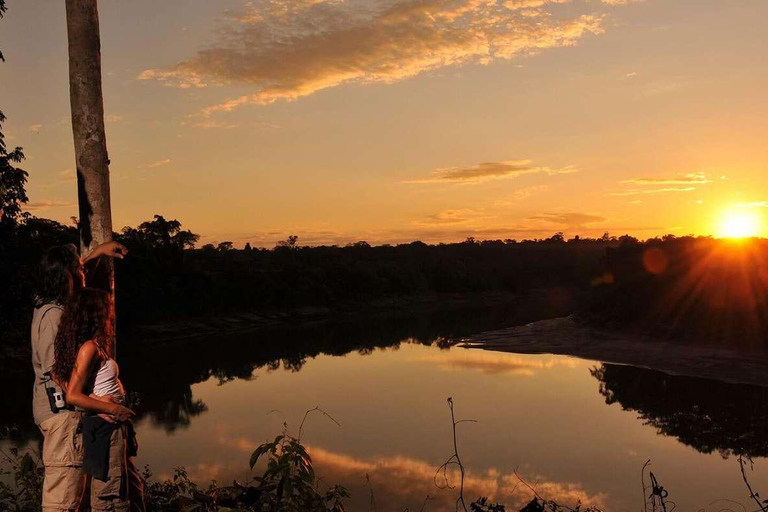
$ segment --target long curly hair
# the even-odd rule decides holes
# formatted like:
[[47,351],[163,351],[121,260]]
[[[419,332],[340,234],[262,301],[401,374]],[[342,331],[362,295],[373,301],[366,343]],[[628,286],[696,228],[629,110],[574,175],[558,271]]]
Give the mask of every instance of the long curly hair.
[[54,359],[53,376],[62,381],[69,381],[81,346],[88,341],[94,341],[105,357],[113,357],[114,348],[113,344],[112,297],[108,292],[93,288],[85,288],[75,294],[67,304],[64,311],[54,345]]

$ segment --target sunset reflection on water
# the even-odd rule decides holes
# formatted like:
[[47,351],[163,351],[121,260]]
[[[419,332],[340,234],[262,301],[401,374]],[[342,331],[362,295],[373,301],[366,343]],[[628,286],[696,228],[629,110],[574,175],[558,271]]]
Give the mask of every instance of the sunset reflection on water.
[[[650,457],[656,475],[682,508],[704,507],[721,497],[743,501],[744,491],[736,460],[698,452],[672,437],[661,436],[632,413],[607,405],[591,372],[597,363],[559,356],[502,354],[455,347],[448,349],[405,343],[395,347],[339,356],[320,355],[307,361],[299,371],[265,366],[255,371],[250,380],[238,379],[220,385],[214,378],[192,386],[193,399],[204,402],[209,409],[192,419],[190,426],[171,434],[145,420],[138,425],[142,447],[138,463],[150,464],[157,476],[169,476],[175,466],[185,466],[192,478],[202,483],[214,479],[223,485],[251,478],[246,461],[255,446],[282,432],[284,422],[295,435],[305,411],[318,405],[340,423],[341,427],[319,414],[309,416],[303,434],[323,485],[344,484],[353,494],[349,510],[368,510],[370,494],[365,478],[369,474],[378,510],[419,510],[428,495],[427,510],[451,509],[457,491],[435,487],[435,470],[452,454],[451,421],[445,398],[453,397],[458,418],[478,421],[459,425],[459,449],[467,469],[466,494],[471,500],[484,495],[512,506],[524,504],[532,495],[515,475],[515,470],[545,497],[572,504],[579,501],[621,511],[643,505],[638,496],[640,467]],[[757,484],[765,483],[765,472],[757,474]],[[458,476],[449,474],[452,485]]]

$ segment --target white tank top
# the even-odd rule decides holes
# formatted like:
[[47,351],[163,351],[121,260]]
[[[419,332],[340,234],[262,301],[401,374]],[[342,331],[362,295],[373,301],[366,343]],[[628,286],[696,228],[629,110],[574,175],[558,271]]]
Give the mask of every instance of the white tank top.
[[99,396],[114,395],[122,395],[122,388],[118,376],[118,367],[113,358],[107,358],[96,374],[93,391],[95,395]]

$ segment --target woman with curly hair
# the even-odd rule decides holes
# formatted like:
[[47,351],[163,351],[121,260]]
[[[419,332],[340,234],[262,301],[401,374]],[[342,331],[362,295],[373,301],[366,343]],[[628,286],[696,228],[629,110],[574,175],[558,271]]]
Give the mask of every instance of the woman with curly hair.
[[144,511],[143,489],[140,476],[132,461],[136,451],[135,438],[130,420],[135,414],[125,406],[125,392],[119,377],[119,369],[114,359],[113,326],[110,313],[112,296],[104,291],[86,287],[70,301],[62,318],[55,342],[55,359],[53,374],[61,382],[66,382],[67,402],[87,412],[82,421],[84,444],[84,469],[91,477],[91,511]]

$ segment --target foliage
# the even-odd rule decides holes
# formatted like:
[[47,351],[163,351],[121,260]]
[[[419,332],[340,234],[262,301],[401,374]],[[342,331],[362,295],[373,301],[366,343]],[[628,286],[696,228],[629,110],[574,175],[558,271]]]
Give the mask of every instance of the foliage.
[[317,481],[310,456],[298,439],[284,432],[269,443],[262,444],[252,453],[249,464],[252,470],[262,456],[267,456],[267,465],[263,476],[254,478],[261,493],[260,510],[279,510],[288,512],[313,511],[329,511],[340,512],[344,510],[342,500],[350,496],[345,488],[337,485],[331,488],[323,495],[316,490]]
[[[4,14],[7,10],[6,3],[5,5],[5,0],[0,0],[0,19],[2,19],[4,15]],[[5,60],[3,55],[1,51],[0,52],[0,61],[4,61]]]
[[13,485],[0,481],[0,510],[11,512],[35,512],[41,510],[41,492],[43,481],[43,468],[39,461],[39,457],[32,453],[20,453],[19,448],[11,447],[8,452],[2,451],[0,457],[4,460],[4,464],[0,465],[0,477],[12,477]]
[[[260,459],[266,458],[266,467],[262,474],[253,478],[252,482],[245,486],[236,482],[230,487],[220,487],[215,481],[204,491],[188,478],[186,471],[182,468],[176,468],[172,480],[151,483],[146,486],[147,507],[149,511],[188,511],[208,512],[232,510],[258,512],[264,511],[299,512],[344,512],[343,500],[350,496],[344,487],[336,485],[321,493],[318,489],[318,483],[309,454],[297,438],[284,432],[273,440],[257,447],[250,458],[250,468],[254,468]],[[150,471],[145,469],[144,476],[147,481],[152,477]]]
[[21,147],[17,147],[8,152],[2,131],[2,125],[6,118],[0,110],[0,233],[7,235],[11,227],[17,225],[22,215],[22,205],[29,201],[24,187],[29,173],[15,166],[26,158]]
[[688,236],[678,237],[668,235],[642,242],[632,239],[622,240],[619,246],[608,248],[603,260],[604,276],[595,281],[593,298],[586,318],[595,325],[637,330],[657,337],[686,338],[698,342],[720,342],[741,348],[765,348],[768,320],[768,239],[749,239],[737,241]]
[[[21,214],[21,205],[28,202],[24,186],[27,180],[27,172],[14,166],[26,158],[21,147],[16,147],[9,152],[7,148],[2,130],[2,125],[7,119],[0,109],[0,236],[8,236],[8,228],[16,225]],[[2,19],[7,9],[5,0],[0,0],[0,19]],[[0,53],[0,62],[5,60],[1,51]]]

